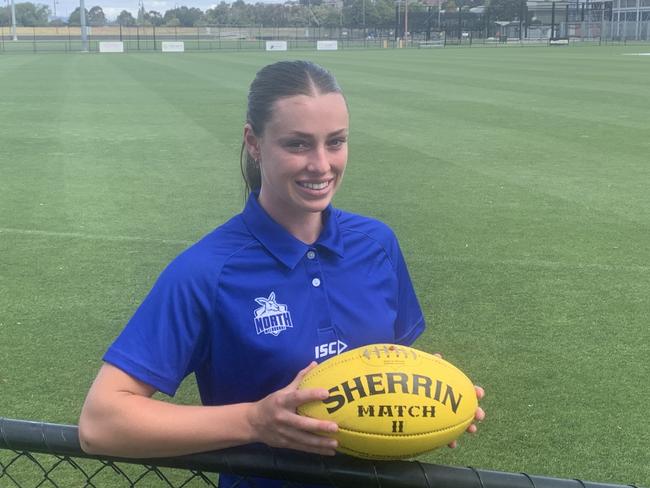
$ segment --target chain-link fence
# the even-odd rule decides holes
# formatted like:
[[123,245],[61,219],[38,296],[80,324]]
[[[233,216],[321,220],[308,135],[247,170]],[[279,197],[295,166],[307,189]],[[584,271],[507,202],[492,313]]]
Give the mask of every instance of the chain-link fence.
[[14,487],[19,488],[34,487],[67,488],[87,487],[92,488],[109,487],[113,488],[130,487],[163,487],[168,488],[217,487],[217,475],[191,470],[172,470],[149,465],[131,465],[105,460],[89,460],[60,455],[37,454],[24,451],[0,450],[0,487],[5,488]]
[[283,488],[299,488],[305,483],[344,488],[417,488],[421,487],[470,488],[623,488],[623,486],[574,480],[542,477],[519,473],[507,473],[460,467],[452,467],[405,461],[377,462],[362,460],[341,455],[332,458],[270,448],[258,445],[172,458],[141,459],[113,458],[88,455],[80,449],[77,426],[58,425],[0,418],[0,488],[19,488],[44,487],[51,488],[192,487],[217,487],[217,472],[233,481],[232,485],[241,488],[255,488],[259,483],[255,477],[270,478],[280,480]]
[[[316,49],[318,41],[336,41],[338,49],[357,48],[387,48],[396,46],[396,39],[390,30],[375,29],[371,32],[366,29],[338,27],[275,27],[253,26],[212,26],[190,27],[118,26],[86,27],[87,50],[93,52],[99,51],[101,42],[121,42],[125,51],[163,51],[165,42],[182,42],[184,51],[245,50],[265,50],[267,41],[286,41],[289,49]],[[68,26],[64,27],[17,27],[16,32],[17,40],[13,40],[13,35],[9,27],[0,27],[0,52],[76,52],[85,50],[80,27]],[[425,39],[425,34],[414,36],[414,40]]]
[[265,50],[267,41],[285,41],[288,50],[317,50],[319,41],[336,41],[337,49],[383,49],[458,46],[489,46],[500,47],[516,45],[548,45],[551,37],[557,36],[566,37],[570,43],[592,42],[607,43],[650,42],[650,17],[638,21],[612,20],[558,22],[553,30],[550,25],[521,26],[517,21],[501,26],[496,33],[486,29],[475,30],[453,27],[442,31],[431,29],[419,32],[411,32],[406,39],[396,38],[394,30],[386,29],[368,29],[337,27],[319,27],[209,26],[193,27],[115,26],[87,28],[86,43],[82,39],[80,27],[18,27],[15,41],[10,27],[0,27],[0,53],[41,52],[77,52],[82,51],[99,52],[102,43],[120,43],[120,48],[125,52],[142,51],[159,52],[165,50],[165,45],[171,43],[182,43],[182,50],[195,52],[223,50],[244,51]]

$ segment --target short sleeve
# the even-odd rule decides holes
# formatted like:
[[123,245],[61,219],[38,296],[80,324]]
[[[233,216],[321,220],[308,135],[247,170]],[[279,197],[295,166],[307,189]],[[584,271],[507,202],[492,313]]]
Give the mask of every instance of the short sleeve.
[[204,359],[208,326],[213,317],[212,306],[214,293],[205,272],[186,255],[180,255],[164,270],[149,293],[121,333],[107,351],[103,359],[107,362],[164,393],[173,396],[184,378],[196,369]]
[[393,250],[393,262],[398,282],[398,307],[395,325],[395,331],[396,343],[404,345],[411,345],[424,330],[425,326],[424,317],[412,283],[405,260],[396,239]]

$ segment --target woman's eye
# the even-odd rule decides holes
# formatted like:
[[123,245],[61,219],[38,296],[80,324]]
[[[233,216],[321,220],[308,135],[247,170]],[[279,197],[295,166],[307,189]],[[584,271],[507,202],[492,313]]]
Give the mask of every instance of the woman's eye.
[[307,143],[303,141],[290,141],[286,144],[288,148],[294,150],[300,150],[304,149],[308,147]]
[[332,147],[339,147],[346,143],[347,141],[347,139],[343,138],[336,138],[338,139],[331,140],[328,144]]

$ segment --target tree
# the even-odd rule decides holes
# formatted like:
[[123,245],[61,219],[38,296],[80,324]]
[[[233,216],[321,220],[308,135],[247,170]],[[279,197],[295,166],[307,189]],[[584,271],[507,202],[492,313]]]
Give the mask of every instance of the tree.
[[88,25],[93,26],[102,26],[106,25],[106,18],[104,13],[102,7],[98,6],[93,6],[88,12],[87,17],[87,21]]
[[[34,26],[43,26],[47,25],[50,14],[50,10],[48,6],[40,4],[34,4],[29,2],[15,4],[16,25],[33,27]],[[10,7],[6,7],[7,13],[7,21],[5,25],[11,25],[11,20]]]
[[163,17],[164,23],[167,25],[171,25],[172,19],[178,19],[178,26],[189,27],[194,26],[204,18],[203,12],[197,8],[189,8],[185,6],[181,6],[171,10],[166,11]]
[[[395,3],[391,0],[345,0],[343,9],[344,23],[347,27],[360,28],[366,27],[367,29],[380,28],[389,28],[394,26],[395,20]],[[419,4],[413,2],[409,4],[409,12]]]
[[0,26],[10,26],[11,24],[11,16],[9,7],[0,7]]
[[321,27],[339,27],[341,18],[341,13],[339,9],[333,6],[320,4],[322,5],[312,7],[312,11],[314,15],[318,20]]
[[280,26],[285,24],[285,17],[284,6],[280,4],[274,4],[256,3],[253,12],[255,16],[254,23],[259,25],[270,26]]
[[[68,20],[68,24],[72,26],[78,26],[81,24],[80,7],[77,7],[70,15]],[[89,13],[87,9],[83,9],[85,10],[85,15],[87,25],[88,23]]]
[[[364,0],[345,0],[343,8],[343,14],[345,21],[345,26],[355,28],[363,26],[363,18]],[[365,1],[366,5],[370,3],[369,1]]]
[[393,28],[395,23],[395,8],[394,3],[390,0],[376,0],[374,3],[374,7],[376,14],[376,22],[375,27],[382,29],[386,29]]
[[237,0],[231,4],[231,20],[232,24],[240,26],[253,25],[255,17],[253,12],[254,6],[246,3],[242,0]]
[[518,19],[522,11],[522,3],[526,0],[490,0],[487,9],[489,17],[491,20],[510,21]]
[[150,11],[144,14],[144,22],[148,25],[159,26],[163,25],[164,22],[163,17],[159,12],[155,11]]
[[313,24],[311,19],[311,15],[308,10],[304,7],[298,4],[290,4],[286,3],[285,6],[285,18],[284,25],[287,26],[304,27]]
[[65,21],[63,19],[59,18],[54,18],[48,22],[48,26],[53,27],[64,27],[67,25]]
[[136,21],[132,14],[128,11],[124,10],[118,15],[116,20],[119,25],[124,26],[134,26],[136,25]]
[[206,10],[205,14],[206,20],[210,25],[223,25],[230,24],[230,6],[226,2],[222,0],[219,4],[210,9]]

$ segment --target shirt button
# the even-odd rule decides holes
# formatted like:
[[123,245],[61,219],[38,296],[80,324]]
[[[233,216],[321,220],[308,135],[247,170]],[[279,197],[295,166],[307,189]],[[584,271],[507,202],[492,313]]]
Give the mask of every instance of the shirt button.
[[316,254],[314,251],[311,250],[307,252],[307,258],[311,260],[315,258]]
[[321,283],[321,280],[318,278],[313,278],[312,283],[313,286],[315,287],[319,287]]

